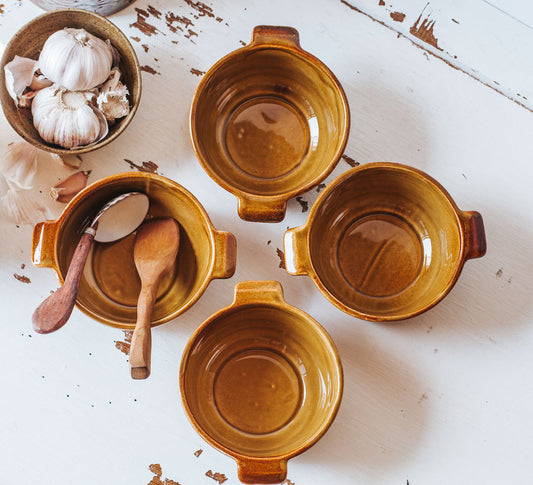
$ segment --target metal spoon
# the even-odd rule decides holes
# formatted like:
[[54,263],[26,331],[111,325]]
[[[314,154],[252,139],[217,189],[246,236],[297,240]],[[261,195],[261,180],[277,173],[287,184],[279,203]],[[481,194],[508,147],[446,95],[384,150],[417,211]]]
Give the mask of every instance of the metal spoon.
[[96,215],[89,226],[85,229],[75,250],[63,285],[39,305],[32,317],[32,322],[34,330],[39,333],[49,333],[59,329],[67,322],[72,312],[76,299],[83,269],[94,240],[101,242],[111,242],[123,238],[137,229],[143,221],[148,211],[149,199],[145,194],[138,192],[128,192],[114,198],[105,204]]

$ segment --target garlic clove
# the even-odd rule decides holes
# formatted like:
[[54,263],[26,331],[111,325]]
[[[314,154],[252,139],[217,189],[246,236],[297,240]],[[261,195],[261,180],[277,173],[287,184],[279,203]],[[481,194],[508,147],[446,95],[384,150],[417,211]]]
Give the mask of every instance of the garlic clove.
[[46,87],[50,87],[53,83],[43,75],[40,71],[40,70],[35,71],[33,77],[31,84],[29,85],[29,89],[33,91],[37,91]]
[[69,202],[76,194],[86,187],[89,175],[90,175],[91,171],[79,171],[74,173],[59,183],[53,186],[50,190],[50,195],[52,199],[58,202],[65,203]]
[[102,86],[96,100],[98,108],[104,115],[107,120],[112,123],[116,119],[124,117],[128,115],[130,111],[129,103],[127,97],[129,93],[127,88],[120,80],[121,74],[117,67],[112,69],[109,79]]
[[20,141],[11,144],[9,148],[0,158],[0,170],[6,181],[10,189],[16,190],[29,189],[33,187],[35,176],[37,169],[37,163],[38,149],[24,141]]
[[108,77],[113,64],[114,54],[110,44],[82,29],[65,28],[52,34],[46,41],[39,56],[38,65],[44,76],[60,86],[72,91],[82,91],[89,90],[103,83]]
[[39,91],[35,96],[31,107],[34,125],[40,135],[46,142],[68,148],[91,145],[106,136],[108,129],[104,115],[94,107],[90,101],[94,98],[94,94],[90,92],[76,91],[69,91],[54,85]]
[[6,88],[11,97],[18,103],[25,90],[31,85],[34,79],[34,74],[37,69],[37,61],[16,55],[13,60],[8,63],[4,66]]

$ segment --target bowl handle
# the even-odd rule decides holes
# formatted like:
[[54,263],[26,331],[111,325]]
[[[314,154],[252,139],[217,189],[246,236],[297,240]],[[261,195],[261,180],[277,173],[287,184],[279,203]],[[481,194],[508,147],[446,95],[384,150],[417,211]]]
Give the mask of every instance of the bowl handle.
[[237,305],[255,303],[284,303],[282,284],[276,281],[242,281],[236,284],[234,292],[234,300],[232,305]]
[[57,263],[54,250],[54,243],[58,229],[58,225],[57,221],[44,221],[36,224],[33,231],[32,246],[32,262],[35,266],[53,268],[58,272]]
[[283,220],[285,215],[287,200],[273,200],[266,198],[254,198],[254,199],[242,197],[238,199],[238,214],[242,220],[254,222],[279,222]]
[[307,237],[308,229],[305,225],[299,227],[287,230],[284,235],[284,244],[285,264],[287,272],[292,275],[309,275],[310,270],[310,266],[307,249]]
[[466,259],[478,258],[484,256],[487,250],[487,246],[484,225],[482,217],[480,213],[476,211],[465,211],[461,214],[465,230],[465,249]]
[[271,44],[290,46],[300,48],[299,35],[298,31],[294,28],[282,26],[275,26],[261,25],[254,28],[252,38],[252,45]]
[[214,234],[215,245],[214,243],[215,260],[212,278],[224,279],[229,278],[235,273],[236,265],[236,241],[235,237],[232,233],[223,231],[216,231],[215,229]]
[[282,482],[286,479],[287,471],[287,460],[281,459],[267,459],[269,458],[257,459],[250,458],[246,459],[241,459],[237,460],[238,470],[238,477],[241,482],[247,484],[278,484]]

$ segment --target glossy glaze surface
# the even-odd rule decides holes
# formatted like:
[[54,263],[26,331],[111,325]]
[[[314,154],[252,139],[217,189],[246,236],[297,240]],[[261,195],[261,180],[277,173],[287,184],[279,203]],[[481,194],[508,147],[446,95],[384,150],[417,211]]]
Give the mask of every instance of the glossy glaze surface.
[[308,315],[284,302],[280,284],[272,281],[252,281],[237,283],[234,304],[221,310],[202,324],[189,341],[183,355],[180,374],[180,386],[185,407],[191,421],[200,434],[215,446],[241,462],[262,458],[283,461],[307,449],[324,433],[334,419],[341,399],[343,383],[342,369],[335,346],[324,329]]
[[[305,226],[288,232],[286,236],[286,251],[293,260],[289,265],[293,274],[309,274],[328,299],[345,311],[358,317],[370,320],[398,320],[410,317],[433,306],[449,291],[457,279],[466,259],[484,255],[486,245],[481,216],[477,213],[460,211],[450,196],[440,184],[423,172],[404,165],[388,163],[374,163],[352,169],[335,180],[319,197]],[[299,257],[302,262],[299,268],[294,263]]]
[[[280,221],[284,216],[284,205],[287,200],[317,184],[330,173],[343,153],[349,127],[349,110],[342,87],[327,67],[300,47],[297,32],[292,28],[260,26],[255,28],[251,44],[228,55],[213,66],[200,82],[192,103],[190,125],[192,142],[199,161],[210,176],[223,187],[236,195],[239,200],[239,215],[246,220]],[[268,210],[271,204],[277,205],[275,209]]]
[[[0,65],[0,100],[6,118],[17,133],[28,142],[42,150],[60,154],[78,154],[94,150],[105,145],[115,139],[128,125],[137,111],[141,96],[141,72],[137,57],[134,50],[126,36],[110,21],[96,13],[79,9],[62,9],[46,13],[30,21],[18,31],[5,48]],[[5,84],[4,66],[16,56],[38,59],[40,51],[48,37],[53,33],[66,27],[81,28],[104,40],[109,39],[111,43],[117,50],[120,56],[119,68],[122,74],[122,82],[128,87],[129,95],[130,113],[109,126],[109,132],[106,137],[93,145],[71,149],[67,149],[44,142],[39,135],[33,125],[30,110],[17,107],[7,91]]]
[[[178,184],[161,176],[147,173],[122,173],[102,179],[88,186],[69,203],[60,218],[37,226],[34,232],[33,257],[35,265],[54,267],[62,281],[65,275],[76,244],[85,225],[106,201],[124,192],[135,191],[146,193],[151,201],[147,219],[155,217],[173,217],[180,226],[181,241],[176,267],[163,279],[152,315],[152,325],[161,324],[177,316],[190,307],[200,296],[214,277],[230,277],[235,269],[235,241],[232,234],[215,230],[201,205],[191,194]],[[90,316],[104,323],[123,328],[133,328],[136,320],[136,306],[140,288],[140,283],[133,264],[133,240],[129,239],[109,244],[96,243],[90,253],[83,273],[76,305]]]

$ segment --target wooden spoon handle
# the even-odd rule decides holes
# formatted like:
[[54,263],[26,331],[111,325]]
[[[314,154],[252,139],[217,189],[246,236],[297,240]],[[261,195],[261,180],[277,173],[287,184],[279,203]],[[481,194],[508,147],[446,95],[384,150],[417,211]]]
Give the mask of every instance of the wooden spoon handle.
[[143,285],[139,296],[137,308],[137,317],[136,326],[132,338],[129,357],[131,376],[134,379],[145,379],[150,375],[151,357],[151,316],[153,307],[155,303],[157,290],[157,285],[147,287]]
[[32,319],[33,328],[36,332],[44,334],[52,332],[62,327],[68,320],[72,312],[76,299],[81,278],[83,271],[94,237],[94,229],[83,234],[75,250],[63,285],[40,304],[33,314]]

